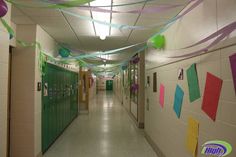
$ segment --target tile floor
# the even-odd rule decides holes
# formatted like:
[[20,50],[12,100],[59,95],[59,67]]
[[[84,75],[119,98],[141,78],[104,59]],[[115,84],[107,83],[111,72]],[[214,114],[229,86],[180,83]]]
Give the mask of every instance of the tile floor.
[[91,102],[89,115],[80,115],[68,128],[63,134],[52,146],[44,155],[44,157],[157,157],[155,153],[151,147],[144,138],[143,131],[136,128],[134,124],[125,110],[120,104],[120,103],[112,93],[106,92],[100,92],[92,102]]

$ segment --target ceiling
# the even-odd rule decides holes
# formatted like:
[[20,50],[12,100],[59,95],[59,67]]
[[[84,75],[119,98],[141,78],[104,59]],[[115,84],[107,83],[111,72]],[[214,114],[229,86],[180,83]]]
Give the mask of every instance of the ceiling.
[[[125,30],[121,32],[119,29],[114,28],[110,28],[110,35],[105,40],[101,40],[97,35],[96,37],[93,22],[88,21],[80,19],[67,14],[55,9],[35,8],[29,8],[17,6],[12,6],[12,21],[16,24],[38,24],[51,36],[59,43],[67,44],[69,47],[81,50],[85,52],[102,51],[114,49],[141,42],[147,41],[147,39],[158,31],[161,28],[159,27],[146,30]],[[166,21],[176,15],[182,10],[184,6],[182,6],[171,10],[156,14],[144,14],[112,13],[111,18],[111,23],[120,24],[124,24],[134,26],[146,26],[156,24],[161,22]],[[113,10],[120,11],[128,11],[136,9],[141,9],[155,5],[162,4],[183,4],[188,2],[190,0],[154,0],[130,6],[116,7],[112,7]],[[79,10],[79,8],[70,8],[69,10],[77,13],[84,16],[91,17],[91,12],[84,10]],[[126,3],[137,2],[141,0],[113,0],[112,3],[114,5]],[[32,0],[27,0],[28,2]]]

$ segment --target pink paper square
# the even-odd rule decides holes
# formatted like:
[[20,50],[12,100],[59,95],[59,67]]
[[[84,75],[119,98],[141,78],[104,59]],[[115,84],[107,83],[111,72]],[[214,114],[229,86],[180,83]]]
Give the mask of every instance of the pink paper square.
[[162,108],[164,107],[164,96],[165,88],[163,84],[160,84],[160,89],[159,102]]

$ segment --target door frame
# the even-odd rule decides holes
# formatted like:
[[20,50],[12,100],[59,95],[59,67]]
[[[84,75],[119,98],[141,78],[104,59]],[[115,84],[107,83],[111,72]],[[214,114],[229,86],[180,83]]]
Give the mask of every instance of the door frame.
[[7,109],[7,157],[10,157],[10,152],[11,138],[10,134],[11,136],[11,90],[12,74],[12,56],[13,48],[15,47],[10,46],[9,49],[9,53],[8,68],[8,91],[7,106],[8,104]]

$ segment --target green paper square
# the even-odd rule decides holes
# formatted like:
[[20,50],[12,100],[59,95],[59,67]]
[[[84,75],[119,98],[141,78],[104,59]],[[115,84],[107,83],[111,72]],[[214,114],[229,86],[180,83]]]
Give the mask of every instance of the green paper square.
[[200,98],[200,94],[199,85],[197,73],[196,68],[196,64],[192,64],[190,67],[190,68],[187,69],[187,78],[188,82],[189,96],[190,102],[192,102],[199,98]]

